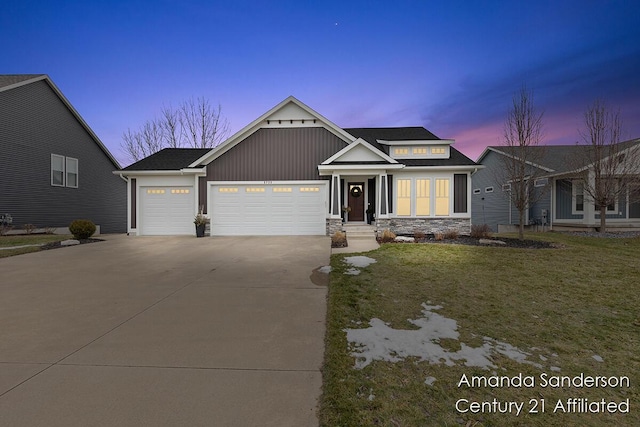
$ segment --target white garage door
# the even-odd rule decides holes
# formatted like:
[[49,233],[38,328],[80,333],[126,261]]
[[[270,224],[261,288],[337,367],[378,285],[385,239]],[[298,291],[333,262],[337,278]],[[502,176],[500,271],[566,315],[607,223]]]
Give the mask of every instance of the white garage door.
[[193,187],[140,187],[140,224],[138,225],[142,235],[186,235],[195,234],[195,227],[193,223],[194,213],[194,194]]
[[257,184],[255,185],[215,185],[211,187],[210,199],[212,208],[211,215],[211,235],[324,235],[326,228],[326,186],[318,184],[300,185],[265,185]]

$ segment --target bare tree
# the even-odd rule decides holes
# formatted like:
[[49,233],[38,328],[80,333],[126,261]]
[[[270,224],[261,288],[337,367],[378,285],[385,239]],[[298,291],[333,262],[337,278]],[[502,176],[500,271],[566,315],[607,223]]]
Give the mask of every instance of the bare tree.
[[[600,232],[606,232],[606,219],[607,211],[614,210],[620,198],[627,196],[627,191],[632,198],[637,192],[636,187],[640,182],[640,141],[636,140],[621,142],[622,123],[619,110],[610,110],[602,100],[597,100],[587,108],[584,114],[584,129],[580,131],[582,139],[586,146],[581,155],[571,160],[572,167],[582,177],[581,186],[583,192],[584,204],[591,202],[600,215]],[[585,210],[585,215],[590,211]]]
[[147,122],[139,131],[132,132],[129,128],[123,135],[123,142],[120,147],[131,160],[137,161],[158,151],[163,148],[163,130],[156,120]]
[[135,162],[165,148],[189,147],[194,148],[212,148],[221,143],[227,136],[229,132],[229,124],[222,114],[221,106],[213,107],[205,97],[185,101],[177,108],[163,107],[159,118],[147,121],[139,130],[135,131],[128,130],[124,133],[121,148],[129,159]]
[[503,140],[505,146],[502,166],[498,180],[501,185],[505,184],[511,189],[505,193],[509,196],[511,204],[518,210],[519,222],[518,236],[521,241],[524,237],[525,213],[529,206],[539,200],[544,194],[546,187],[534,188],[533,181],[544,172],[538,167],[545,154],[545,147],[541,145],[543,138],[543,112],[538,112],[534,106],[532,92],[523,87],[512,99],[512,105],[508,112],[504,125]]

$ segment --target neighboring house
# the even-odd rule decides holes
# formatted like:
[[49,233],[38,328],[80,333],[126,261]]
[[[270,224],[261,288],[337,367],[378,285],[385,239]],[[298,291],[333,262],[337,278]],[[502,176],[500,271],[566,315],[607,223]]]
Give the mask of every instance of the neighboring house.
[[99,226],[102,233],[126,232],[126,181],[112,172],[119,164],[46,74],[31,75],[0,75],[0,214],[12,215],[14,229],[20,229],[26,224],[32,224],[39,228],[60,228],[63,232],[74,219],[89,219]]
[[293,97],[289,97],[215,148],[209,150],[191,149],[166,149],[116,172],[127,177],[129,199],[128,232],[139,235],[194,234],[193,216],[200,210],[210,218],[210,235],[326,235],[342,229],[343,223],[365,224],[368,216],[374,216],[378,230],[390,229],[398,233],[412,233],[418,230],[428,233],[453,229],[469,234],[471,216],[470,175],[479,166],[451,146],[453,140],[443,140],[421,127],[342,129]]
[[[579,229],[592,230],[600,226],[600,214],[584,192],[582,183],[593,174],[593,166],[586,164],[577,166],[576,159],[585,158],[583,151],[591,149],[590,145],[550,145],[530,148],[542,151],[542,155],[534,155],[539,163],[527,165],[531,169],[537,169],[536,178],[533,184],[536,191],[543,191],[545,195],[525,211],[525,224],[528,228],[565,230],[566,229]],[[518,156],[518,149],[502,146],[488,146],[476,162],[486,167],[473,174],[472,221],[473,225],[488,224],[493,231],[508,231],[518,224],[518,212],[509,199],[509,183],[505,180],[499,182],[500,170],[504,167],[503,156]],[[640,188],[636,185],[632,185],[621,195],[616,203],[608,206],[606,220],[608,229],[618,229],[640,228]],[[624,154],[626,150],[640,150],[640,138],[620,143],[619,153]],[[620,176],[620,183],[624,182]]]

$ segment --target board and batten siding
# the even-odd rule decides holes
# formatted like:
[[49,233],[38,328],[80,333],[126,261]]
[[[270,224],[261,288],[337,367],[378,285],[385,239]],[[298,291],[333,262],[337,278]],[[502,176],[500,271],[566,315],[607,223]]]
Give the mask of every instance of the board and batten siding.
[[324,128],[316,127],[308,128],[292,128],[260,129],[212,162],[207,167],[207,181],[268,181],[307,180],[328,179],[319,175],[317,166],[348,144]]
[[[125,232],[127,227],[127,190],[125,181],[111,172],[117,168],[45,80],[41,80],[22,86],[0,92],[0,181],[2,188],[0,195],[0,212],[12,214],[14,228],[19,229],[25,224],[33,224],[38,227],[67,227],[74,219],[88,219],[101,226],[102,233]],[[78,188],[56,187],[51,185],[51,154],[78,159]]]

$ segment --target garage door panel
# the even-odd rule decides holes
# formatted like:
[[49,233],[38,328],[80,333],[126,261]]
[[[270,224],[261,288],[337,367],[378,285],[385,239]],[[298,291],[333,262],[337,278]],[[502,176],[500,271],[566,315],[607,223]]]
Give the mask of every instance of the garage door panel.
[[[326,209],[324,200],[326,196],[323,186],[295,185],[270,185],[252,184],[233,186],[213,186],[210,191],[212,207],[211,218],[211,227],[212,235],[321,235],[325,234]],[[236,187],[236,192],[220,192],[221,187]],[[318,191],[301,191],[301,188],[316,188]],[[233,211],[233,215],[227,214]]]
[[194,234],[193,218],[194,206],[194,196],[193,187],[141,187],[140,192],[140,234],[145,235],[187,235]]

